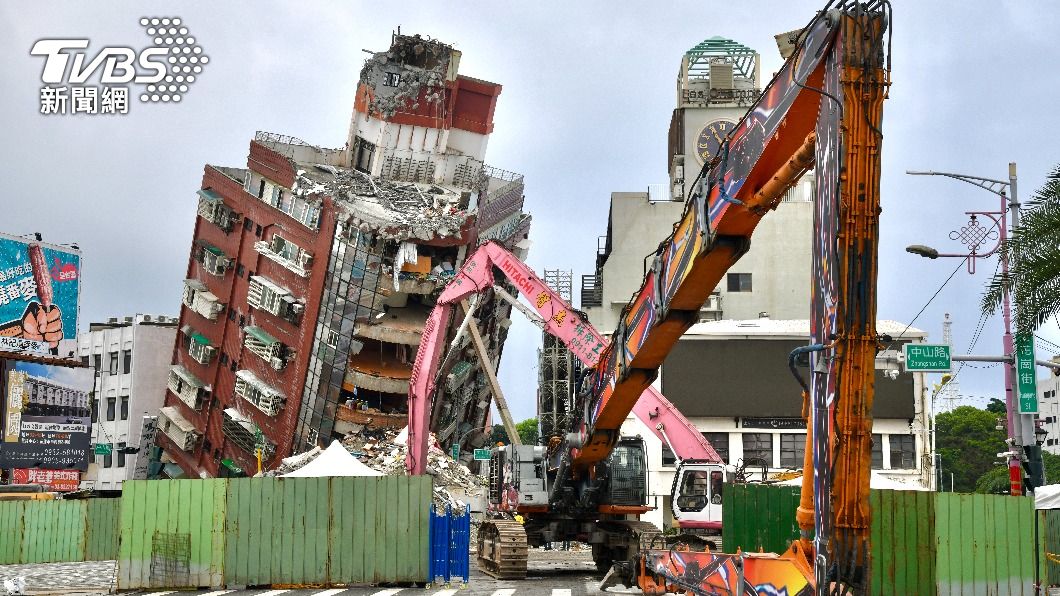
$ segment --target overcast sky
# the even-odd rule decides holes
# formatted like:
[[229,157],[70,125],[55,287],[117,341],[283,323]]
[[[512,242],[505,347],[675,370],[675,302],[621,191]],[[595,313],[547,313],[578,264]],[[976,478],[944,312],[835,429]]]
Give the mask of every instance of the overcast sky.
[[[460,73],[503,84],[486,161],[526,175],[526,208],[533,214],[531,266],[572,269],[578,277],[592,271],[597,236],[605,232],[610,192],[639,191],[666,180],[666,133],[675,99],[675,78],[683,52],[705,38],[720,34],[761,51],[765,78],[780,66],[773,35],[805,24],[822,2],[564,2],[494,2],[473,2],[60,2],[0,5],[0,129],[7,136],[0,149],[6,186],[0,230],[16,234],[41,232],[50,243],[78,242],[84,252],[81,325],[121,314],[178,314],[203,165],[245,166],[249,142],[256,129],[289,134],[321,146],[344,145],[358,73],[368,50],[384,50],[397,26],[451,43],[463,52]],[[903,252],[906,244],[930,244],[947,253],[961,249],[947,234],[965,221],[964,210],[992,210],[998,203],[991,194],[948,179],[905,176],[906,169],[936,169],[1004,178],[1010,161],[1019,162],[1021,198],[1029,197],[1060,158],[1054,100],[1060,93],[1054,60],[1060,12],[1046,2],[896,2],[893,36],[893,88],[885,109],[882,237],[880,250],[879,317],[909,322],[958,264],[955,260],[928,261]],[[181,17],[211,61],[179,104],[133,104],[127,116],[39,115],[42,59],[28,53],[39,38],[89,38],[93,49],[106,45],[140,48],[150,44],[137,22],[144,16]],[[974,277],[960,271],[914,324],[938,341],[944,312],[953,313],[955,352],[964,354],[979,321],[978,298],[997,261],[983,261]],[[517,419],[533,416],[538,332],[522,320],[515,322],[502,361],[501,379]],[[960,392],[975,403],[1004,393],[1001,369],[996,366],[962,371]],[[1000,354],[1001,317],[989,319],[972,353]],[[1052,320],[1039,335],[1060,344],[1060,327]]]

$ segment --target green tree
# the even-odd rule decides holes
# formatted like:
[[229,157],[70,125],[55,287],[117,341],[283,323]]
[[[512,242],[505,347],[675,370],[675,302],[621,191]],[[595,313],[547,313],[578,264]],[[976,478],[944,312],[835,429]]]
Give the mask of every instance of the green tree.
[[[997,466],[984,474],[977,480],[975,491],[979,493],[994,494],[1009,494],[1010,490],[1009,472],[1007,466]],[[1042,451],[1042,455],[1045,468],[1046,484],[1060,482],[1060,455]]]
[[1001,416],[1005,416],[1007,414],[1006,410],[1006,406],[1005,402],[997,398],[991,398],[986,408],[987,411]]
[[492,426],[491,440],[491,445],[495,445],[498,443],[509,444],[510,442],[508,435],[502,424],[496,424]]
[[983,313],[994,313],[1000,305],[1006,292],[1012,293],[1015,309],[1017,331],[1030,333],[1050,317],[1060,313],[1060,244],[1057,240],[1057,232],[1060,228],[1060,164],[1047,177],[1046,183],[1026,205],[1027,209],[1022,212],[1020,226],[1002,246],[1002,256],[1010,261],[1008,274],[998,271],[990,282],[981,302]]
[[936,417],[936,441],[941,460],[943,476],[947,479],[953,473],[953,483],[955,492],[971,492],[976,489],[977,481],[997,464],[996,454],[1005,450],[1005,432],[997,429],[997,414],[970,406],[960,406],[951,411],[940,414]]
[[538,422],[537,418],[530,418],[518,423],[516,426],[517,431],[523,444],[530,445],[538,444]]

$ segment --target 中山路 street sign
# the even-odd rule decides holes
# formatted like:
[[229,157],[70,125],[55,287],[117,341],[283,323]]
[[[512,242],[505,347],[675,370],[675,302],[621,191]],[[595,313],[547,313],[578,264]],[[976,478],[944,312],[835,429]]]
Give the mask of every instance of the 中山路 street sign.
[[946,345],[908,343],[903,345],[906,372],[949,372],[952,367],[950,346]]

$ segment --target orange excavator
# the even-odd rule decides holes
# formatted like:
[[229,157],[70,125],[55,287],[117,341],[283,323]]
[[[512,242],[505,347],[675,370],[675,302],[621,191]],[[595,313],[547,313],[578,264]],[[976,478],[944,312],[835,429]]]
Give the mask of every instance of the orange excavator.
[[[495,451],[491,463],[491,495],[524,517],[524,525],[500,517],[483,523],[479,531],[479,560],[494,576],[516,577],[517,566],[525,573],[525,546],[552,540],[590,541],[597,564],[613,562],[612,575],[648,594],[863,594],[869,592],[869,491],[874,361],[881,342],[875,327],[882,105],[889,85],[890,4],[885,0],[859,2],[832,0],[801,30],[790,35],[794,52],[695,179],[681,220],[660,244],[640,290],[629,302],[609,343],[585,346],[600,353],[580,390],[575,419],[564,438],[547,446],[509,446]],[[797,515],[801,536],[784,554],[744,553],[729,554],[658,547],[658,529],[636,519],[643,511],[643,445],[620,435],[620,426],[657,376],[660,365],[730,267],[750,248],[750,239],[759,221],[778,205],[786,191],[812,166],[816,175],[810,344],[798,351],[810,353],[812,379],[801,380],[808,431],[802,495]],[[458,276],[442,295],[425,328],[411,383],[409,473],[422,473],[430,398],[450,306],[478,289]],[[561,324],[570,313],[555,314]]]

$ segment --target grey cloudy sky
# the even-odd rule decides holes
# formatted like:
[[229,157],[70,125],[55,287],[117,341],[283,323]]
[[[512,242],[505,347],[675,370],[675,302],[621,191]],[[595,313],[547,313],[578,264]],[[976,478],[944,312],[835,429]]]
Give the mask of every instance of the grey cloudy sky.
[[[406,2],[53,2],[0,4],[0,129],[6,134],[0,153],[6,185],[1,230],[17,234],[41,231],[50,242],[78,242],[85,253],[81,324],[120,314],[177,314],[203,164],[242,166],[255,129],[290,134],[322,146],[341,146],[345,140],[357,76],[367,50],[386,49],[392,29],[427,34],[462,49],[461,73],[503,84],[487,162],[526,175],[527,208],[534,216],[530,265],[591,273],[597,236],[605,232],[610,191],[643,190],[666,179],[666,131],[675,99],[675,78],[682,53],[705,37],[724,35],[762,52],[765,75],[780,65],[772,35],[804,25],[822,2],[499,2]],[[948,252],[959,249],[946,235],[964,221],[964,209],[994,209],[993,195],[953,181],[904,176],[905,169],[937,169],[1004,178],[1008,161],[1020,163],[1020,195],[1028,197],[1060,157],[1054,101],[1060,94],[1055,41],[1060,11],[1048,2],[896,2],[893,36],[893,88],[886,106],[879,317],[909,321],[957,265],[957,261],[928,261],[904,253],[907,244],[924,243]],[[28,55],[37,38],[88,37],[93,46],[149,44],[137,22],[141,16],[180,16],[212,61],[179,105],[134,104],[126,117],[39,115],[42,59]],[[944,311],[954,314],[956,352],[965,352],[979,319],[977,297],[995,262],[989,261],[975,277],[959,272],[915,323],[938,340]],[[528,323],[517,321],[506,347],[501,376],[517,419],[533,415],[538,333]],[[1002,376],[998,366],[961,372],[961,394],[978,398],[1002,395]],[[992,317],[974,347],[974,353],[1000,353],[1001,317]],[[1051,321],[1040,335],[1060,344],[1060,327]]]

